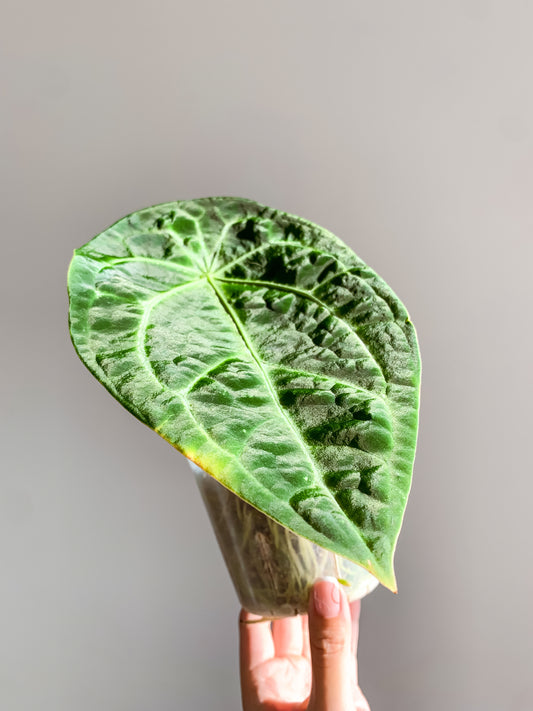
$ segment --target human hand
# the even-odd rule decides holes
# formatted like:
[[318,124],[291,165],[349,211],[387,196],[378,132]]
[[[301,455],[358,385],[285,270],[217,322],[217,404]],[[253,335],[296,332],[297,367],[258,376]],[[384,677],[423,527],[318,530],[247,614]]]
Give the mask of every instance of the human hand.
[[243,711],[371,711],[358,685],[356,656],[359,626],[360,601],[348,603],[345,592],[333,577],[316,581],[310,596],[308,614],[269,621],[242,610],[240,616],[240,667]]

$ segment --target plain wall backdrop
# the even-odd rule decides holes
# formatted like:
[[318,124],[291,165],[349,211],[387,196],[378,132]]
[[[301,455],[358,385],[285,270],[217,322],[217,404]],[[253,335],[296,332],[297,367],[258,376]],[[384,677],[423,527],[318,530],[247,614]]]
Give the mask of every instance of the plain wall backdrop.
[[391,285],[406,305],[417,328],[423,360],[421,423],[413,487],[397,552],[398,596],[381,588],[363,601],[359,658],[361,684],[374,711],[525,711],[533,709],[533,582],[531,540],[533,482],[531,461],[533,153],[533,5],[526,0],[377,1],[244,0],[181,2],[177,0],[94,0],[88,2],[4,0],[0,28],[1,269],[0,704],[1,711],[212,711],[234,711],[240,707],[237,668],[237,602],[186,461],[110,397],[77,359],[67,331],[66,273],[72,251],[126,213],[159,202],[213,195],[240,195],[308,218],[338,234]]

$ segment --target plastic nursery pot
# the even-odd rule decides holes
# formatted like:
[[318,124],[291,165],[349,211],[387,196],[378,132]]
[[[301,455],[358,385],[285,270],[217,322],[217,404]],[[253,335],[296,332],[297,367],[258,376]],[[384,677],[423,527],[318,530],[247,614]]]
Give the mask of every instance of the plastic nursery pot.
[[197,466],[191,463],[205,505],[224,559],[241,605],[247,610],[263,617],[274,618],[306,613],[310,588],[316,579],[325,576],[333,576],[346,582],[346,592],[350,601],[362,598],[378,586],[378,580],[360,566],[314,544],[277,523],[261,512],[242,500]]

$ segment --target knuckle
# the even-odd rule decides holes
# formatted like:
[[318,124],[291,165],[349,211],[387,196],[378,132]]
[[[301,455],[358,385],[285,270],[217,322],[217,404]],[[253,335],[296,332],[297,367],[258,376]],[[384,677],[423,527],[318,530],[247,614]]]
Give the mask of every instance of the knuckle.
[[311,653],[319,658],[326,659],[337,657],[344,651],[345,643],[344,635],[339,633],[339,630],[333,629],[324,629],[310,639]]

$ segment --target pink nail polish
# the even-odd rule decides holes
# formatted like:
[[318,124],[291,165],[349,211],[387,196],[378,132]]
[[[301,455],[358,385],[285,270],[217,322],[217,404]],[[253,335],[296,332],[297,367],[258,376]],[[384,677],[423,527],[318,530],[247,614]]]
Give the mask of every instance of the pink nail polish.
[[338,582],[335,578],[327,577],[316,582],[313,589],[313,600],[314,608],[318,616],[328,619],[336,617],[340,614],[341,604],[341,593]]

